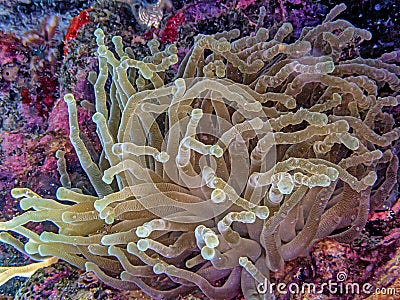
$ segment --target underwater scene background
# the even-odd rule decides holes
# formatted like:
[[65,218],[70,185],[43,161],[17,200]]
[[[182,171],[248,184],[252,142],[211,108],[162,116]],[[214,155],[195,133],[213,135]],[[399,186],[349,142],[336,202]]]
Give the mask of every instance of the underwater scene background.
[[399,197],[400,77],[400,3],[396,1],[370,0],[363,1],[255,0],[230,1],[120,0],[73,1],[65,0],[0,0],[0,299],[400,299],[400,201]]

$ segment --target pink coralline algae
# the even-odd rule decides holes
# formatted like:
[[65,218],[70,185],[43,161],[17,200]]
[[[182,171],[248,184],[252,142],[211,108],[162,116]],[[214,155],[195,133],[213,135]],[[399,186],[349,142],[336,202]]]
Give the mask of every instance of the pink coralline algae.
[[20,39],[18,39],[15,35],[11,34],[3,33],[5,32],[0,31],[0,65],[3,66],[9,63],[11,63],[24,60],[26,56],[25,55],[19,44],[21,43]]
[[[12,98],[12,94],[16,94],[23,104],[32,108],[32,115],[36,115],[45,119],[54,103],[57,96],[58,86],[58,80],[55,72],[57,67],[58,51],[53,38],[58,22],[56,17],[48,17],[43,20],[37,30],[31,30],[26,32],[20,39],[13,35],[4,33],[0,31],[0,71],[1,69],[0,82],[1,92],[8,97]],[[29,117],[25,119],[29,120]]]
[[47,118],[50,110],[52,107],[56,99],[55,95],[58,89],[58,79],[54,77],[50,77],[49,75],[37,75],[38,85],[35,89],[35,92],[32,92],[24,86],[21,91],[22,104],[34,107],[38,115]]
[[[23,133],[9,132],[4,131],[0,133],[0,174],[1,178],[0,183],[0,190],[6,191],[20,182],[26,182],[29,177],[31,183],[35,182],[34,178],[44,180],[37,182],[37,187],[42,189],[42,191],[47,190],[51,182],[57,185],[56,176],[56,162],[52,154],[52,150],[60,146],[57,141],[51,135],[46,135],[39,139],[34,139],[29,135]],[[4,195],[3,210],[3,214],[13,214],[14,198],[13,200],[8,193]],[[44,179],[48,180],[45,183]]]
[[175,42],[178,38],[178,30],[179,28],[186,20],[183,13],[183,10],[179,10],[175,15],[170,16],[167,20],[165,24],[162,28],[152,28],[147,32],[143,35],[145,39],[152,39],[154,34],[158,36],[161,43],[171,43]]
[[19,292],[15,295],[15,299],[27,300],[28,299],[33,299],[37,300],[46,298],[50,300],[57,299],[62,299],[61,296],[70,279],[76,277],[76,270],[72,268],[65,264],[59,264],[53,267],[54,266],[47,267],[41,270],[36,274],[34,276],[33,280],[26,282],[21,288]]
[[248,6],[256,2],[255,0],[241,0],[240,2],[239,0],[236,6],[236,8],[246,9]]
[[[192,3],[187,4],[184,8],[184,14],[185,18],[194,24],[202,20],[210,18],[214,18],[227,12],[229,3],[224,3],[224,1],[216,0],[217,1],[212,1],[206,0],[208,1],[195,1]],[[242,3],[242,1],[239,2]]]
[[182,11],[181,11],[176,14],[172,16],[167,20],[166,24],[160,33],[160,41],[163,43],[171,43],[176,41],[178,37],[178,30],[179,26],[183,24],[185,22],[185,18]]

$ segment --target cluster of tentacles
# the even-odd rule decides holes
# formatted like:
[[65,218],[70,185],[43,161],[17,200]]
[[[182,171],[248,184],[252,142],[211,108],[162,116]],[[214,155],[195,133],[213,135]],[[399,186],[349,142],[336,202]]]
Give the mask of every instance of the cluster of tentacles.
[[[366,223],[369,211],[379,207],[395,193],[399,159],[393,151],[393,144],[400,136],[389,108],[399,104],[400,72],[398,52],[388,53],[377,59],[345,58],[345,50],[370,37],[370,33],[336,17],[346,7],[339,5],[330,12],[323,23],[313,28],[305,28],[297,40],[287,42],[293,26],[285,22],[271,38],[267,29],[260,27],[253,36],[239,38],[238,29],[209,36],[199,35],[194,45],[180,64],[176,77],[172,83],[164,85],[165,71],[178,62],[176,46],[171,45],[162,50],[156,40],[149,41],[151,55],[141,60],[135,59],[130,48],[124,48],[120,37],[112,37],[115,54],[108,49],[102,29],[95,31],[98,48],[99,73],[90,73],[89,79],[94,85],[96,112],[93,116],[103,149],[99,164],[95,163],[79,135],[76,101],[71,93],[64,96],[69,110],[70,139],[96,193],[89,195],[71,187],[62,151],[57,153],[63,186],[57,190],[57,200],[43,198],[28,189],[14,189],[12,193],[26,212],[10,221],[0,223],[1,240],[11,244],[35,260],[50,260],[56,257],[95,274],[108,285],[121,289],[140,289],[155,298],[171,299],[199,288],[209,299],[230,299],[242,291],[246,299],[273,298],[272,294],[258,294],[257,284],[268,282],[269,271],[282,270],[284,262],[306,254],[316,240],[328,236],[347,243],[358,236]],[[44,232],[38,235],[25,227],[26,222],[52,221],[59,228],[58,232]],[[38,266],[31,265],[22,270],[9,268],[1,276],[3,281],[13,276],[28,274]],[[28,239],[22,243],[8,232],[18,233]],[[112,85],[106,90],[106,81],[110,76]],[[263,8],[258,24],[262,24]]]

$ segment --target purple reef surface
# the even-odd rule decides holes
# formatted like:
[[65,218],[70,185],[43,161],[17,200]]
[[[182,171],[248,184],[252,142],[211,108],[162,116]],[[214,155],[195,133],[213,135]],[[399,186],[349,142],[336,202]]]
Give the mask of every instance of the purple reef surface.
[[[60,183],[55,152],[60,149],[66,152],[67,167],[73,186],[92,191],[68,137],[69,133],[67,107],[62,98],[66,93],[73,92],[77,100],[81,137],[86,143],[95,162],[99,160],[101,146],[96,134],[96,127],[91,118],[93,113],[89,106],[94,104],[93,88],[87,79],[91,71],[97,70],[96,46],[93,31],[100,26],[108,36],[118,35],[122,37],[125,46],[131,46],[137,59],[148,55],[148,48],[143,46],[156,35],[163,46],[175,42],[181,61],[193,44],[195,36],[200,33],[210,34],[236,28],[245,36],[254,31],[261,6],[265,6],[266,14],[263,25],[267,28],[277,28],[285,21],[293,24],[293,37],[298,37],[302,27],[319,25],[336,1],[282,0],[261,1],[255,0],[230,1],[214,0],[196,0],[190,1],[172,0],[169,8],[164,10],[162,19],[158,27],[143,27],[126,1],[74,1],[44,0],[0,1],[0,221],[8,220],[21,212],[17,200],[11,197],[10,190],[15,187],[28,187],[43,196],[53,197]],[[284,271],[270,274],[272,282],[305,282],[319,284],[333,279],[322,271],[329,269],[329,275],[347,270],[346,282],[364,283],[381,282],[384,286],[400,289],[400,274],[398,262],[400,258],[400,204],[398,200],[391,208],[371,213],[369,221],[361,237],[351,244],[342,244],[330,239],[321,240],[314,246],[308,257],[294,260],[286,264]],[[87,273],[61,262],[55,265],[40,270],[29,279],[17,278],[0,287],[0,299],[152,299],[140,292],[122,292],[105,286],[91,273]],[[368,29],[372,34],[372,39],[358,46],[357,50],[364,56],[379,57],[382,53],[400,49],[400,2],[380,0],[352,1],[346,0],[347,10],[340,16],[360,28]],[[25,265],[28,259],[9,246],[0,243],[0,266]],[[326,295],[277,295],[276,299],[335,299]],[[33,224],[28,227],[39,233],[45,229],[49,231],[54,225],[45,223],[41,225]],[[192,295],[183,295],[181,299],[206,299],[199,291]],[[174,77],[176,70],[172,69],[165,74],[167,83]],[[395,115],[400,126],[400,110]],[[348,299],[343,295],[339,299]]]

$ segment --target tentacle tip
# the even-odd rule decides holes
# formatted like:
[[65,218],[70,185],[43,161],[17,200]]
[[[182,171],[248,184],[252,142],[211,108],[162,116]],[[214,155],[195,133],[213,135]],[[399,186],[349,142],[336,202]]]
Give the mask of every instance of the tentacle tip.
[[118,248],[116,246],[112,245],[108,247],[107,253],[112,256],[115,256],[117,254]]
[[102,178],[103,182],[107,184],[111,184],[113,180],[113,177],[106,174],[104,174]]
[[224,152],[222,148],[218,145],[215,145],[211,146],[210,150],[210,154],[213,155],[218,158],[222,157]]
[[94,32],[94,34],[96,37],[103,36],[104,38],[104,33],[102,29],[101,28],[97,28]]
[[117,143],[113,145],[111,149],[112,149],[112,151],[115,155],[119,155],[120,154],[124,151],[124,147],[123,144],[119,143]]
[[138,228],[137,226],[136,233],[137,237],[141,238],[145,238],[149,236],[151,232],[150,231],[149,229],[144,226],[139,226]]
[[169,159],[170,157],[167,152],[161,152],[157,154],[155,158],[158,162],[162,163],[166,163]]
[[239,260],[239,265],[243,267],[245,267],[249,261],[250,260],[246,257],[240,257]]
[[258,218],[263,220],[267,219],[270,213],[270,211],[268,207],[266,206],[261,206],[256,209],[255,214]]
[[226,199],[226,193],[221,189],[214,189],[212,193],[211,194],[211,201],[214,203],[223,203]]
[[64,101],[68,104],[74,103],[75,101],[74,95],[70,93],[66,94],[64,97]]
[[96,124],[104,119],[104,115],[102,113],[98,112],[96,112],[92,117],[93,122],[97,123]]
[[137,242],[137,246],[140,251],[146,251],[149,247],[149,241],[146,239],[142,239]]
[[24,197],[25,195],[23,191],[25,189],[21,188],[13,188],[11,191],[11,195],[14,199],[18,199]]
[[161,274],[166,272],[166,266],[164,264],[160,263],[156,263],[153,267],[153,272],[156,274]]
[[209,260],[213,259],[216,253],[214,248],[211,248],[206,246],[201,249],[201,255],[205,260]]
[[94,207],[99,213],[104,210],[105,207],[102,200],[104,199],[98,199],[100,200],[96,200],[93,205],[94,205]]

